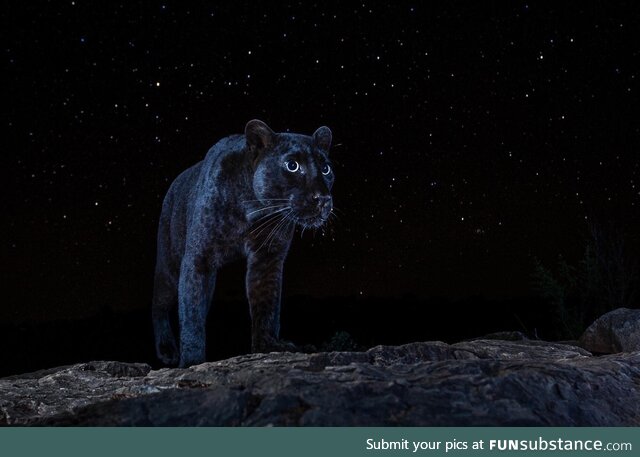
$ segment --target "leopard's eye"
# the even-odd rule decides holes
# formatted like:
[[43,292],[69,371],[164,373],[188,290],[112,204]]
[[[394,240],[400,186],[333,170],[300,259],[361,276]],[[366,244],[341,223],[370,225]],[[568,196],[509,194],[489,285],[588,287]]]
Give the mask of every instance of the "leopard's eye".
[[300,167],[297,161],[293,160],[290,160],[285,162],[285,166],[288,172],[296,172],[298,171]]
[[331,167],[327,164],[326,164],[322,167],[322,171],[321,169],[323,175],[327,175],[331,173]]

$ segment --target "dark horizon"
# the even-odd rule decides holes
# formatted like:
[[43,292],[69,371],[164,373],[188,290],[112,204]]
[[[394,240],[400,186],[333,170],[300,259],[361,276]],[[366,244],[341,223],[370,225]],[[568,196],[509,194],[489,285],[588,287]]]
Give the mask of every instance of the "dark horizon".
[[[423,300],[413,297],[392,299],[351,297],[323,299],[306,296],[292,296],[285,299],[283,305],[281,336],[311,350],[362,350],[379,345],[399,345],[422,341],[440,341],[451,343],[480,337],[497,332],[519,332],[526,338],[551,340],[558,339],[554,322],[547,317],[553,314],[552,306],[537,299],[487,300],[477,297],[454,301],[442,297]],[[21,350],[3,353],[0,377],[82,362],[98,360],[116,360],[128,362],[144,362],[158,368],[162,366],[155,356],[149,307],[117,311],[105,307],[91,316],[45,321],[27,321],[8,325],[0,322],[0,344],[5,347],[16,346]],[[207,360],[220,360],[250,352],[250,326],[249,309],[244,299],[218,298],[208,320]],[[367,309],[367,317],[362,316],[362,309]]]

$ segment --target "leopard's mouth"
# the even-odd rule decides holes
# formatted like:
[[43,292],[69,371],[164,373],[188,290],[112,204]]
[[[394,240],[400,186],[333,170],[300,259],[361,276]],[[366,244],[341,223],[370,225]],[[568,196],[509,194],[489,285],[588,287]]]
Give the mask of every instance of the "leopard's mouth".
[[295,217],[296,224],[304,228],[318,228],[322,226],[326,222],[327,218],[322,216],[321,214],[316,214],[316,215],[304,217],[296,216]]

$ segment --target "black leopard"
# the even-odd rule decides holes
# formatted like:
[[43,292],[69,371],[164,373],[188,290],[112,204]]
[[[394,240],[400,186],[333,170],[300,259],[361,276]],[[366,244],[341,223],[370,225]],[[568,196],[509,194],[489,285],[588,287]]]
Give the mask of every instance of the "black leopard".
[[[262,121],[252,120],[246,126],[244,135],[233,135],[222,139],[211,148],[204,159],[179,175],[171,185],[164,200],[159,223],[153,304],[152,310],[157,356],[166,364],[184,367],[205,362],[205,323],[212,301],[218,268],[242,256],[247,260],[246,289],[252,324],[252,352],[295,350],[295,346],[279,339],[281,288],[284,262],[290,247],[295,227],[320,227],[328,220],[333,208],[331,189],[334,182],[334,173],[328,157],[332,139],[331,129],[322,126],[311,136],[289,133],[275,133]],[[171,313],[178,309],[179,336],[177,344],[170,323]]]

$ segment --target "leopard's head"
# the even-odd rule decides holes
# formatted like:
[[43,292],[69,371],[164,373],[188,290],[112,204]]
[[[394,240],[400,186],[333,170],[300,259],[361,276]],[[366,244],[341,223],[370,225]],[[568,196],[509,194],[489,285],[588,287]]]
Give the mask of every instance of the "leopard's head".
[[258,201],[263,209],[253,210],[257,216],[263,217],[276,211],[302,227],[319,227],[327,221],[333,208],[331,191],[334,181],[334,173],[328,156],[332,138],[331,130],[324,126],[317,129],[311,136],[289,133],[274,133],[263,121],[253,120],[246,125],[245,132],[247,147],[253,162],[253,190]]

